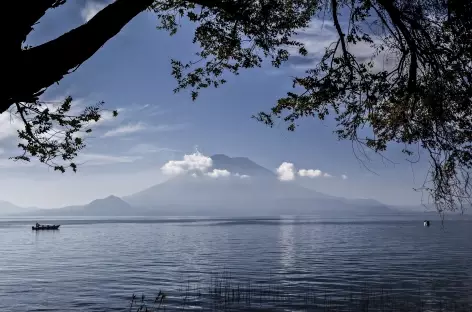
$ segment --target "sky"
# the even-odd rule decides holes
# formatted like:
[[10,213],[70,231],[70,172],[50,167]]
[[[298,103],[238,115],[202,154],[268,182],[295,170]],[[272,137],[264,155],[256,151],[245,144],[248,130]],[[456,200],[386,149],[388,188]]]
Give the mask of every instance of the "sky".
[[[302,31],[300,35],[310,53],[307,59],[294,58],[278,70],[268,66],[243,72],[239,76],[225,75],[228,83],[216,89],[205,89],[196,101],[192,101],[188,92],[173,94],[177,83],[171,75],[171,58],[187,61],[195,58],[198,47],[192,44],[192,27],[185,23],[175,37],[156,29],[156,16],[150,11],[139,15],[92,57],[58,84],[49,88],[43,99],[49,101],[59,101],[70,95],[76,108],[104,101],[106,110],[102,119],[94,128],[93,135],[87,138],[87,147],[79,156],[79,172],[62,174],[36,162],[24,164],[11,161],[8,157],[18,155],[16,131],[20,124],[7,113],[0,115],[0,198],[18,205],[48,208],[76,204],[82,204],[110,195],[125,196],[161,182],[168,178],[163,169],[168,161],[182,161],[186,155],[194,154],[197,146],[201,155],[224,154],[231,156],[244,156],[279,174],[280,179],[291,183],[299,181],[324,193],[352,198],[372,198],[388,204],[403,205],[420,205],[422,194],[412,189],[422,185],[428,165],[425,159],[412,165],[401,152],[402,146],[392,145],[386,155],[390,161],[369,154],[372,159],[361,164],[350,141],[339,142],[333,131],[337,124],[332,120],[305,119],[295,133],[287,132],[284,123],[269,128],[250,117],[256,113],[269,109],[292,88],[291,76],[303,74],[335,36],[333,28],[329,23],[314,19],[309,28]],[[33,46],[54,38],[88,20],[107,3],[101,1],[82,0],[70,2],[45,14],[26,42]],[[119,110],[118,118],[110,118],[113,109]],[[362,47],[356,47],[358,55],[368,52]],[[383,66],[388,66],[389,60],[383,59]]]

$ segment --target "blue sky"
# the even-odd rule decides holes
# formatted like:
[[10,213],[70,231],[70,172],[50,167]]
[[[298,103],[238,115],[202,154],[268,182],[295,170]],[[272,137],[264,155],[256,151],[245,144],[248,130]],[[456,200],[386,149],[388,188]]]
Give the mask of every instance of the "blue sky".
[[[179,33],[171,38],[166,32],[156,30],[157,21],[153,13],[143,13],[130,23],[126,28],[76,71],[48,90],[44,99],[57,100],[71,94],[79,106],[104,100],[106,110],[120,109],[120,113],[117,119],[105,118],[96,128],[80,160],[85,162],[76,174],[60,174],[38,164],[22,165],[5,159],[15,154],[15,138],[5,113],[0,118],[0,158],[0,199],[26,206],[56,207],[71,204],[81,204],[111,194],[126,195],[165,180],[160,169],[165,162],[193,153],[196,145],[204,155],[222,153],[232,156],[245,156],[274,171],[284,162],[291,162],[299,169],[318,169],[333,176],[329,179],[315,178],[304,181],[320,191],[348,197],[368,197],[392,204],[420,204],[421,195],[411,189],[421,186],[427,167],[425,161],[411,167],[400,152],[401,147],[393,145],[387,156],[399,164],[384,163],[374,156],[374,161],[367,164],[376,174],[372,173],[361,165],[354,154],[351,142],[338,142],[333,132],[335,125],[334,121],[304,120],[296,133],[288,133],[283,123],[270,129],[250,118],[252,114],[269,108],[291,88],[291,75],[303,73],[304,66],[309,66],[310,62],[293,62],[278,70],[268,67],[246,71],[238,76],[227,75],[228,83],[220,88],[204,90],[196,102],[191,102],[188,92],[173,94],[176,82],[170,74],[170,59],[190,60],[198,48],[192,44],[192,26],[184,25]],[[99,9],[101,3],[88,1],[71,2],[48,13],[40,22],[28,40],[28,44],[35,45],[55,37],[80,24],[95,11]],[[321,30],[322,23],[315,20],[305,34],[305,41],[312,57],[316,57],[334,36],[329,23]],[[365,53],[361,47],[358,53]]]

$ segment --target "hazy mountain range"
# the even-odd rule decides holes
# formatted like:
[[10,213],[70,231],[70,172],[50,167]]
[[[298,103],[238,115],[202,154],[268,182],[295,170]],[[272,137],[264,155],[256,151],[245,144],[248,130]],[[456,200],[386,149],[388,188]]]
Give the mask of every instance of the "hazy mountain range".
[[7,202],[0,202],[0,215],[89,216],[132,216],[155,215],[252,215],[309,214],[324,211],[383,213],[390,213],[398,210],[372,199],[350,199],[332,196],[306,188],[293,182],[283,182],[278,180],[275,173],[244,157],[230,157],[220,154],[212,156],[212,169],[224,170],[232,175],[216,178],[205,175],[193,176],[189,174],[178,176],[134,194],[121,198],[113,196],[95,200],[88,204],[52,209],[22,208]]
[[0,215],[4,215],[19,214],[23,214],[32,211],[36,210],[36,208],[27,208],[18,206],[6,201],[1,201],[0,199]]

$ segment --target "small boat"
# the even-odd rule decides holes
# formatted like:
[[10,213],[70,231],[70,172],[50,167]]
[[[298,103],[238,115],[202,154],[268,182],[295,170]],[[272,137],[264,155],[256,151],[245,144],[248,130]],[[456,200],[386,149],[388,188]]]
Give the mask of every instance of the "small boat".
[[38,231],[39,230],[58,230],[60,226],[61,225],[35,225],[37,226],[32,226],[32,230]]
[[426,220],[424,222],[424,226],[427,227],[431,226],[430,225],[430,221]]

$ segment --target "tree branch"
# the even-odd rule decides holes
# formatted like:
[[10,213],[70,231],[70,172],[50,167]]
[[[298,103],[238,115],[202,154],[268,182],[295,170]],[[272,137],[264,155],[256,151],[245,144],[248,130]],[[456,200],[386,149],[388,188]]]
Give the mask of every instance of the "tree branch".
[[[12,56],[3,72],[8,78],[7,82],[4,86],[4,90],[9,90],[0,100],[0,113],[6,111],[12,104],[20,102],[34,102],[51,85],[59,81],[73,69],[79,66],[94,54],[110,39],[119,33],[122,28],[141,12],[153,5],[154,0],[116,0],[99,12],[88,22],[66,33],[55,39],[33,48],[22,51]],[[47,11],[47,6],[52,7],[62,4],[64,0],[36,0],[33,5],[35,9],[28,15],[24,24],[28,27],[22,30],[15,36],[22,39],[31,31],[31,26]],[[229,12],[242,19],[244,18],[244,13],[238,12],[241,6],[232,1],[198,0],[189,0],[194,4]]]
[[12,55],[21,51],[21,44],[26,38],[33,28],[33,25],[45,14],[48,9],[56,7],[64,3],[66,0],[25,0],[21,1],[6,1],[2,6],[4,12],[8,12],[9,18],[2,20],[2,25],[0,29],[2,41],[2,49],[4,53],[11,57]]
[[[98,13],[88,22],[72,30],[53,40],[33,48],[21,52],[19,56],[6,72],[10,75],[5,89],[9,91],[7,97],[0,102],[0,113],[4,112],[12,103],[34,101],[48,87],[61,79],[72,69],[80,65],[100,49],[107,41],[115,36],[132,19],[151,5],[154,0],[116,0]],[[35,73],[29,76],[24,73]]]
[[[18,7],[18,13],[22,15],[18,16],[20,23],[18,23],[20,27],[19,28],[17,34],[16,43],[20,44],[25,41],[27,36],[33,29],[33,25],[39,21],[41,17],[45,14],[47,10],[51,8],[55,8],[65,3],[66,0],[30,0],[25,3],[25,1],[15,1],[15,3]],[[25,10],[25,5],[27,6],[27,10]]]
[[405,39],[408,45],[411,54],[410,59],[409,75],[408,86],[408,90],[411,94],[416,86],[417,80],[417,76],[418,62],[417,58],[418,48],[408,29],[407,28],[401,18],[402,14],[400,10],[389,0],[378,0],[378,2],[385,10],[388,14],[393,23],[398,27]]

